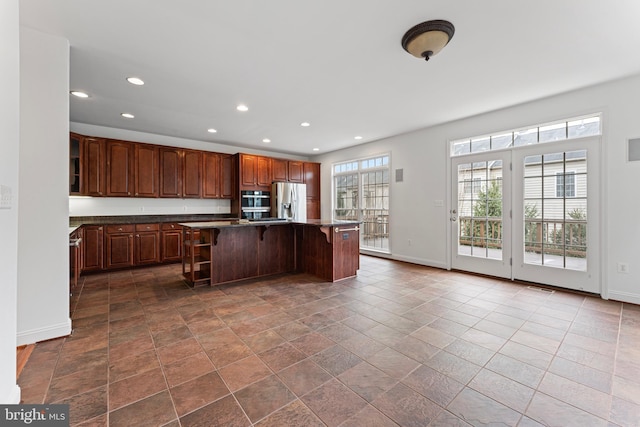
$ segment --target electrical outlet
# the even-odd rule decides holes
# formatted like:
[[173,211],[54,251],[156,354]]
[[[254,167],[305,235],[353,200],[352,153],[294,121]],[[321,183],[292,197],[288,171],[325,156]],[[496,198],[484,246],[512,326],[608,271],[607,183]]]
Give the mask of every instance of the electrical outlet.
[[617,272],[626,274],[629,273],[629,264],[627,263],[618,262],[617,265]]

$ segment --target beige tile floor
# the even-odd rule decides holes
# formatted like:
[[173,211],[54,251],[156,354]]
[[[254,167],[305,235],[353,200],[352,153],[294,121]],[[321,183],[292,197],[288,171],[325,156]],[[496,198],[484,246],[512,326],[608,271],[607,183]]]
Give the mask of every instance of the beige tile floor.
[[287,275],[226,286],[189,289],[180,278],[180,265],[165,266],[84,276],[72,300],[73,336],[38,344],[19,379],[24,403],[70,403],[72,425],[149,426],[464,426],[468,425],[557,426],[640,426],[640,307],[564,291],[545,292],[510,282],[363,256],[357,278],[327,284],[307,275]]

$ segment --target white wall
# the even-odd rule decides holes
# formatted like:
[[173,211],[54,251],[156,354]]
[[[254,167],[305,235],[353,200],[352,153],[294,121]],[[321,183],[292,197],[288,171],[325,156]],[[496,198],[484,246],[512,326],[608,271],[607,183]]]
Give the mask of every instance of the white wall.
[[17,268],[18,218],[18,167],[19,145],[19,109],[20,99],[19,86],[20,82],[19,67],[19,13],[18,0],[3,0],[0,4],[0,74],[0,146],[0,186],[11,191],[11,203],[8,209],[0,205],[0,291],[3,295],[0,299],[0,404],[14,404],[20,402],[20,390],[16,383],[15,373],[16,369]]
[[[171,199],[131,198],[84,198],[69,197],[69,216],[137,215],[178,214],[221,214],[230,213],[230,200],[202,199]],[[267,156],[300,160],[308,160],[304,157],[277,153],[261,150],[245,149],[223,144],[192,140],[167,136],[72,122],[70,126],[71,131],[84,135],[147,143],[216,152],[233,154],[240,152],[265,155]]]
[[[489,113],[315,157],[311,160],[322,162],[322,213],[326,218],[331,216],[331,163],[387,152],[391,154],[392,180],[396,169],[404,169],[404,183],[391,183],[390,229],[392,258],[439,267],[448,267],[447,235],[450,228],[447,187],[448,141],[522,127],[595,112],[603,112],[603,199],[602,249],[603,297],[640,304],[640,191],[636,188],[640,179],[640,162],[626,162],[627,138],[640,138],[640,123],[637,106],[640,99],[640,75]],[[629,263],[629,274],[617,273],[616,262]],[[435,206],[440,199],[446,202],[442,207]]]
[[71,330],[71,322],[69,316],[69,257],[68,234],[68,168],[69,144],[68,140],[69,82],[69,46],[67,40],[24,28],[20,28],[20,121],[19,176],[20,188],[18,230],[18,302],[17,339],[18,345],[40,341],[69,334]]

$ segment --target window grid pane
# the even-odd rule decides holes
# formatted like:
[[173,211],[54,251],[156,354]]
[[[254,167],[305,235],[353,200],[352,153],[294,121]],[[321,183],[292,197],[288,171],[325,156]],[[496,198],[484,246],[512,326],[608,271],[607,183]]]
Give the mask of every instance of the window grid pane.
[[450,142],[450,155],[455,156],[507,148],[513,146],[523,146],[589,136],[601,135],[601,116],[596,115],[550,123],[517,130],[512,132],[503,132],[488,136],[480,136]]

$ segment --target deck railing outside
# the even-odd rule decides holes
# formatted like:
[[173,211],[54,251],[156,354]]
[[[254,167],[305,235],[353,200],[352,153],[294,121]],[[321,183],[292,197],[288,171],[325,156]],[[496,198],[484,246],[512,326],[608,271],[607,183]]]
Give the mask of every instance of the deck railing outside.
[[[587,221],[575,219],[559,220],[546,220],[527,218],[525,222],[525,234],[524,238],[525,252],[542,253],[582,258],[586,257],[587,245]],[[491,248],[502,249],[502,218],[474,218],[466,216],[459,218],[459,245]]]

